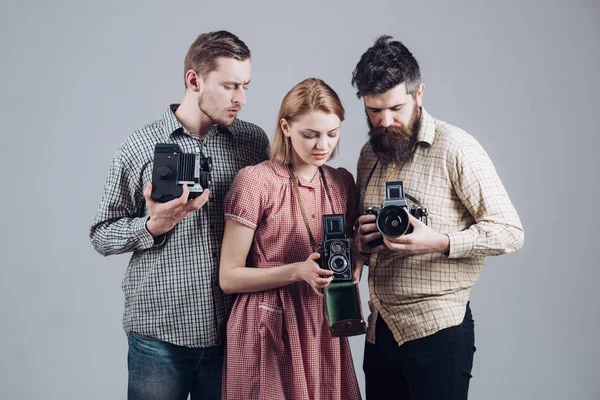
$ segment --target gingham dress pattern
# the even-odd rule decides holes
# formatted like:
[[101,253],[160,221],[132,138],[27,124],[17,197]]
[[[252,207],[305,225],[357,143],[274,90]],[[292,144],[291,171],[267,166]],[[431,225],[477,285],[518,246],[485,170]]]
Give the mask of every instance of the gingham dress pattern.
[[[223,398],[228,400],[321,399],[359,399],[360,395],[347,338],[330,337],[324,315],[323,299],[315,294],[307,283],[300,282],[264,292],[239,294],[235,302],[227,327],[227,345],[223,384]],[[248,258],[248,266],[259,268],[275,268],[287,264],[304,261],[312,251],[287,166],[268,161],[255,166],[243,169],[236,178],[226,198],[224,207],[226,217],[254,229],[255,234]],[[321,242],[323,237],[321,216],[332,212],[318,171],[310,182],[299,179],[299,189],[312,232],[317,242]],[[345,213],[350,227],[356,217],[357,201],[353,177],[347,170],[325,167],[325,176],[330,187],[335,213]]]
[[[269,143],[264,131],[255,125],[239,120],[227,128],[214,126],[203,139],[186,131],[174,115],[178,105],[171,105],[161,119],[140,129],[126,139],[114,156],[106,182],[103,195],[90,231],[90,238],[97,251],[103,255],[133,252],[122,283],[125,300],[123,323],[126,333],[133,332],[178,345],[189,347],[208,347],[220,344],[224,341],[224,329],[232,298],[220,290],[217,277],[224,224],[223,211],[223,199],[236,174],[241,168],[264,161]],[[154,240],[145,227],[149,215],[143,195],[144,188],[151,179],[155,143],[178,143],[184,152],[194,152],[198,149],[206,156],[212,157],[213,165],[212,175],[213,185],[209,201],[198,211],[193,212],[168,233]]]
[[[423,109],[418,141],[410,159],[402,164],[391,180],[403,180],[405,192],[413,197],[429,210],[428,225],[435,231],[447,234],[450,240],[449,254],[432,254],[408,256],[386,250],[373,254],[369,262],[370,313],[367,340],[375,344],[376,318],[381,315],[399,344],[428,336],[442,329],[460,324],[464,317],[470,290],[479,277],[484,263],[484,257],[512,252],[520,248],[523,242],[523,230],[517,213],[488,155],[475,138],[458,128],[433,118]],[[385,195],[385,182],[395,166],[378,164],[364,196],[363,209],[383,203]],[[357,186],[360,191],[377,158],[369,143],[362,148],[358,163]]]

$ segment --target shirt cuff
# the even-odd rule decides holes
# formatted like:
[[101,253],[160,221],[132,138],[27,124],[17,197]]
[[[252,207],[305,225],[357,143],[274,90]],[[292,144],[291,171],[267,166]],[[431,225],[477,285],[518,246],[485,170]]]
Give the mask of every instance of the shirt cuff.
[[150,216],[145,216],[147,217],[138,218],[134,221],[133,228],[134,234],[138,241],[138,250],[142,250],[163,245],[166,240],[166,234],[161,234],[154,239],[146,227],[146,224]]
[[249,220],[234,214],[225,212],[224,216],[227,219],[233,220],[241,224],[254,230],[256,230],[257,226],[257,224]]
[[472,252],[474,247],[474,241],[472,237],[472,233],[468,230],[464,231],[446,234],[449,238],[450,243],[449,248],[448,258],[453,259],[462,258],[466,258],[471,257]]

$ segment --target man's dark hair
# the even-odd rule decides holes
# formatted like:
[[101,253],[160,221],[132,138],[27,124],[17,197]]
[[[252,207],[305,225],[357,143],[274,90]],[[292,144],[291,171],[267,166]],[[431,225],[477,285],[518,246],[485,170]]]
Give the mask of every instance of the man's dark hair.
[[414,96],[421,82],[420,69],[418,63],[409,50],[400,41],[393,41],[391,36],[383,35],[376,40],[375,44],[364,53],[361,58],[352,74],[352,85],[357,88],[357,98],[371,95],[382,94],[404,82],[408,93]]
[[187,71],[192,70],[196,71],[200,76],[205,76],[212,71],[216,69],[216,61],[218,57],[232,58],[240,61],[244,61],[250,58],[251,54],[249,49],[244,42],[235,35],[227,31],[218,31],[200,34],[192,44],[185,58],[184,67],[184,81]]

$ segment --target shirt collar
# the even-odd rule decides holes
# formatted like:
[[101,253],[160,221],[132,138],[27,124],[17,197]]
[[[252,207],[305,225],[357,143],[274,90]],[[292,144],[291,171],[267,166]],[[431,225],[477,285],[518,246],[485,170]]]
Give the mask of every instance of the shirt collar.
[[[282,164],[276,162],[270,161],[272,166],[273,171],[279,176],[287,180],[291,179],[290,171],[288,165]],[[302,178],[297,178],[300,186],[310,187],[314,188],[320,185],[320,172],[317,171],[313,177],[311,181],[307,181]],[[327,178],[327,171],[323,166],[326,176]]]
[[167,109],[162,118],[162,124],[165,137],[169,137],[176,133],[182,133],[187,131],[185,129],[175,115],[175,112],[179,106],[179,104],[171,104]]
[[[167,109],[162,119],[164,132],[167,137],[177,133],[184,133],[190,135],[195,136],[185,128],[177,118],[175,114],[180,104],[171,104]],[[207,136],[212,132],[217,132],[227,134],[238,135],[239,133],[238,129],[239,123],[237,118],[230,127],[221,126],[214,124]]]
[[419,131],[417,135],[417,142],[424,142],[432,145],[435,138],[435,121],[433,117],[429,114],[427,112],[424,108],[421,108],[421,122]]

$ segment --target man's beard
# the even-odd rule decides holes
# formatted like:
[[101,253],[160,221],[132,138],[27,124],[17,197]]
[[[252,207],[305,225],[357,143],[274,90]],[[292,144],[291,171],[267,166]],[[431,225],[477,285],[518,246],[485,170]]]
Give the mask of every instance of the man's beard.
[[416,143],[421,123],[421,108],[415,104],[408,126],[396,125],[392,125],[386,128],[382,127],[374,128],[367,114],[367,121],[370,129],[369,134],[370,142],[375,153],[383,164],[396,163],[403,163],[409,159]]
[[198,106],[201,112],[213,121],[217,125],[226,127],[230,126],[234,123],[237,116],[230,118],[223,117],[218,116],[218,110],[210,107],[213,103],[212,99],[204,94],[198,98]]

